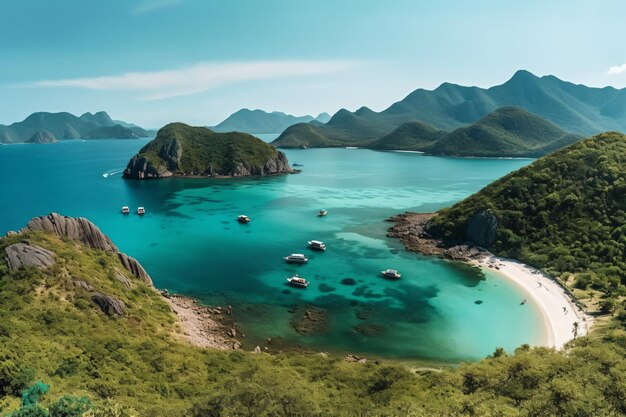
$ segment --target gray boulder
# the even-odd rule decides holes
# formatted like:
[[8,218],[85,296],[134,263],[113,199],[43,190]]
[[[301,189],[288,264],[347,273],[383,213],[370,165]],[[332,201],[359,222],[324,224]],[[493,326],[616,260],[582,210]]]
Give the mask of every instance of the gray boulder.
[[81,241],[92,248],[113,252],[118,252],[118,249],[107,236],[102,233],[98,227],[88,220],[84,218],[74,218],[61,215],[57,213],[52,213],[47,216],[43,216],[32,218],[28,223],[26,228],[22,229],[23,232],[34,231],[38,231],[51,232],[62,238],[66,238]]
[[469,220],[467,230],[467,240],[481,247],[488,248],[495,243],[498,224],[498,221],[495,215],[489,210],[484,210],[477,213]]
[[109,316],[115,316],[113,315],[121,316],[125,315],[124,309],[125,305],[122,301],[114,297],[98,292],[97,292],[92,295],[92,300],[101,308],[103,312]]
[[134,276],[151,286],[153,285],[150,277],[140,263],[135,259],[123,253],[119,252],[117,254],[119,259],[124,267],[126,269],[131,272]]
[[17,269],[23,266],[27,267],[46,268],[52,266],[55,262],[55,254],[48,250],[38,246],[24,243],[16,243],[5,248],[6,257],[8,265],[11,270]]

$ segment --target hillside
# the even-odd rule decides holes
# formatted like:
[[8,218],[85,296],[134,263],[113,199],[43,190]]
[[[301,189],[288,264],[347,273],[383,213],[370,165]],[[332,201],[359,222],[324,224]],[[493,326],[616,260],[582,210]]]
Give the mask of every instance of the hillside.
[[105,139],[149,137],[151,133],[137,126],[131,127],[125,127],[113,121],[106,112],[86,113],[78,117],[67,112],[55,113],[40,112],[32,114],[21,122],[17,122],[8,126],[0,125],[0,143],[20,143],[29,142],[34,135],[40,135],[39,132],[46,132],[49,144],[50,140],[89,138]]
[[[292,147],[291,143],[310,143],[309,147],[315,146],[312,137],[318,143],[342,143],[346,138],[353,141],[352,146],[362,146],[367,142],[386,135],[404,123],[418,121],[442,130],[450,131],[477,121],[498,108],[509,106],[516,106],[545,119],[563,130],[577,134],[589,135],[609,130],[626,131],[626,89],[618,90],[612,87],[594,88],[563,81],[553,76],[538,77],[527,71],[520,70],[512,78],[503,84],[485,89],[477,87],[465,87],[445,82],[433,91],[418,89],[381,112],[350,112],[341,109],[333,118],[341,113],[342,124],[339,130],[331,122],[305,129],[303,125],[295,125],[276,140],[275,145],[279,147]],[[368,123],[373,123],[374,127],[368,127]]]
[[491,237],[480,242],[496,254],[517,259],[542,268],[553,274],[565,277],[576,273],[576,287],[584,289],[592,287],[618,298],[626,294],[626,184],[626,136],[619,133],[603,133],[541,158],[530,165],[506,176],[448,209],[441,210],[425,229],[431,236],[442,239],[448,245],[475,239],[470,236],[472,219],[480,213],[494,225]]
[[142,148],[129,162],[124,174],[124,178],[137,179],[159,178],[173,176],[196,176],[233,177],[257,175],[268,175],[293,172],[285,155],[261,140],[248,134],[236,132],[226,133],[217,133],[205,127],[194,127],[181,123],[171,123],[160,129],[155,139]]
[[300,123],[307,123],[313,121],[325,123],[331,118],[327,113],[322,113],[315,118],[309,115],[303,116],[295,116],[279,112],[267,112],[258,109],[254,110],[242,109],[232,114],[219,124],[210,128],[216,132],[233,132],[235,131],[253,134],[264,134],[279,133],[291,126]]
[[32,219],[24,230],[0,239],[0,382],[0,412],[13,416],[81,417],[90,409],[94,417],[237,416],[274,416],[278,417],[375,415],[386,417],[401,415],[491,415],[528,416],[550,415],[573,416],[622,415],[625,411],[623,379],[626,372],[625,319],[615,322],[615,328],[603,338],[581,338],[566,352],[522,346],[511,357],[501,350],[479,362],[434,372],[425,367],[413,373],[391,362],[380,360],[352,364],[337,356],[308,353],[271,354],[198,348],[185,341],[180,322],[137,262],[118,252],[118,248],[89,221],[53,215]]
[[514,107],[503,107],[489,114],[475,123],[455,130],[446,135],[435,143],[425,146],[424,150],[430,154],[452,156],[477,156],[481,157],[494,156],[514,156],[537,157],[572,143],[582,138],[582,136],[570,134],[537,116],[524,110]]
[[367,148],[378,150],[396,150],[419,151],[427,148],[434,143],[446,136],[447,132],[439,130],[420,122],[408,122],[401,125],[390,133],[381,138],[367,144]]

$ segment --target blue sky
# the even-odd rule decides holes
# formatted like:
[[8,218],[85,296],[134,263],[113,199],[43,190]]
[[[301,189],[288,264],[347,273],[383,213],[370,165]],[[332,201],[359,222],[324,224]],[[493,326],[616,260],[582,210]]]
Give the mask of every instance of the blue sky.
[[626,3],[622,0],[579,1],[411,0],[329,0],[311,1],[279,0],[62,0],[3,0],[0,4],[0,124],[21,120],[34,111],[69,111],[76,114],[104,109],[113,117],[155,128],[173,120],[211,126],[242,107],[284,111],[293,114],[332,113],[343,107],[353,110],[364,105],[380,111],[419,87],[431,89],[445,81],[468,85],[488,86],[504,82],[520,67],[539,75],[552,74],[569,81],[595,86],[626,87]]

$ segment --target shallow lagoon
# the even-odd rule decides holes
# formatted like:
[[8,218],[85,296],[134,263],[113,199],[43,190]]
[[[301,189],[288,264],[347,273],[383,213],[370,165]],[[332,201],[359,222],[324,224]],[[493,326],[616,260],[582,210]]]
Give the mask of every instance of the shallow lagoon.
[[[85,216],[98,225],[120,248],[141,261],[158,287],[195,296],[208,303],[231,303],[245,336],[245,345],[253,346],[269,337],[320,350],[450,362],[485,357],[499,345],[510,350],[523,343],[538,344],[544,339],[541,316],[535,304],[518,305],[523,296],[518,288],[491,275],[484,276],[471,268],[405,252],[399,243],[385,237],[388,217],[407,210],[431,211],[448,206],[511,171],[528,164],[531,160],[436,158],[418,154],[339,149],[287,150],[289,161],[304,164],[301,174],[268,178],[227,180],[175,179],[142,182],[121,180],[120,172],[130,158],[147,140],[105,140],[101,141],[68,141],[53,145],[13,145],[0,147],[0,228],[2,232],[23,226],[30,217],[54,211],[73,216]],[[302,304],[326,308],[330,314],[328,333],[302,337],[289,324],[291,306]],[[306,291],[286,287],[285,277],[296,272],[313,282]],[[286,265],[281,258],[293,252],[305,253],[311,260],[306,266]],[[123,216],[118,213],[121,205],[146,206],[147,216]],[[378,271],[394,267],[404,274],[397,283],[381,279]],[[325,241],[329,247],[326,253],[310,252],[305,243],[313,238]],[[254,220],[245,226],[236,222],[237,214],[247,214]],[[328,216],[320,219],[315,214],[321,207],[329,210]],[[342,285],[343,278],[354,278],[356,285]]]

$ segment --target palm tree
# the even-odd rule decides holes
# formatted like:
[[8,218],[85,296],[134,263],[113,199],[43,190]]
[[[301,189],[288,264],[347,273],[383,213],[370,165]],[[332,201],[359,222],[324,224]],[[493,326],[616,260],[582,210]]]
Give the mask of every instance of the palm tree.
[[578,335],[579,326],[579,322],[577,321],[573,323],[573,327],[572,332],[574,336],[575,339]]

